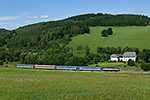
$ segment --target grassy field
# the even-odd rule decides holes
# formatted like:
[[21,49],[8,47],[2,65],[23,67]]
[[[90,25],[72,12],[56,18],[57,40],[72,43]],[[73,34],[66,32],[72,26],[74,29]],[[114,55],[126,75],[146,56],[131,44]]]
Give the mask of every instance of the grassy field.
[[72,38],[72,41],[67,45],[74,48],[75,49],[76,49],[78,45],[82,45],[84,47],[88,45],[90,47],[91,51],[91,52],[96,53],[96,50],[98,46],[107,47],[117,47],[121,46],[122,48],[127,46],[132,47],[136,47],[140,49],[141,50],[146,49],[150,49],[150,26],[141,26],[137,27],[136,26],[132,27],[110,27],[113,29],[114,35],[107,37],[101,37],[101,33],[103,29],[107,29],[109,27],[90,27],[90,32],[91,34],[78,35],[78,36]]
[[16,68],[0,67],[0,100],[54,100],[86,100],[101,100],[105,99],[120,100],[124,99],[129,100],[129,99],[142,100],[149,100],[150,98],[150,94],[149,96],[150,90],[150,75],[148,74],[135,74],[105,73],[83,72],[58,71],[47,70],[27,69]]
[[[136,64],[136,66],[128,66],[128,65],[122,62],[112,62],[110,63],[110,62],[99,62],[98,64],[95,64],[95,65],[89,65],[89,66],[95,66],[98,65],[98,66],[102,66],[102,67],[118,67],[120,69],[120,71],[143,71],[143,69],[141,69],[140,64]],[[126,67],[124,67],[125,65]],[[136,67],[137,66],[137,67]]]

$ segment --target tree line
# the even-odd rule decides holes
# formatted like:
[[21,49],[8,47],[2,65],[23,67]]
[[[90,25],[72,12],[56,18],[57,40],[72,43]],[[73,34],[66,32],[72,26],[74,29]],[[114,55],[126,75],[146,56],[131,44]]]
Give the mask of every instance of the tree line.
[[118,15],[106,14],[99,13],[95,14],[94,13],[90,14],[79,15],[71,17],[70,17],[67,19],[66,20],[82,21],[88,26],[145,26],[150,25],[150,18],[148,18],[148,16],[141,15],[125,14],[116,14]]
[[[97,47],[97,53],[95,54],[90,52],[90,47],[88,46],[82,47],[84,46],[78,45],[75,51],[73,48],[72,48],[65,46],[67,45],[60,46],[60,45],[56,43],[52,43],[51,46],[51,48],[43,50],[33,49],[26,49],[18,50],[1,47],[0,50],[0,64],[3,64],[3,62],[20,62],[23,64],[33,64],[52,65],[68,65],[81,66],[93,64],[98,64],[98,62],[102,62],[109,61],[110,57],[110,55],[114,53],[121,54],[122,54],[127,51],[133,52],[133,51],[137,53],[138,59],[146,61],[145,62],[141,64],[141,68],[145,70],[149,70],[150,68],[149,69],[150,57],[150,50],[148,49],[144,49],[141,51],[138,50],[138,48],[128,47],[128,46],[124,48],[119,47],[113,48],[115,47]],[[128,61],[128,65],[134,66],[136,64],[132,61]],[[72,53],[77,50],[80,53]]]

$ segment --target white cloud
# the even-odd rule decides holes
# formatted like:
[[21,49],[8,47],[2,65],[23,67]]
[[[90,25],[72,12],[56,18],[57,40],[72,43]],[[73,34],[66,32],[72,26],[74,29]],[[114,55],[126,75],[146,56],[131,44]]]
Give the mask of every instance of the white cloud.
[[12,20],[20,18],[22,16],[7,16],[5,17],[0,17],[0,21],[7,20]]
[[25,21],[25,23],[30,23],[32,21]]
[[35,19],[39,17],[37,16],[28,16],[24,18],[31,19]]
[[4,28],[10,30],[15,29],[19,26],[17,25],[12,25],[9,23],[0,23],[0,28]]
[[140,13],[142,11],[138,10],[131,10],[131,13]]
[[[34,12],[25,12],[27,13],[23,13],[22,15],[13,16],[9,16],[1,17],[0,15],[0,21],[9,20],[14,20],[24,16],[29,14]],[[34,17],[36,17],[35,15]]]
[[132,10],[127,12],[123,12],[123,13],[128,14],[144,14],[145,11],[140,11],[142,10],[134,9],[136,10]]
[[49,18],[49,16],[48,15],[44,15],[39,18]]

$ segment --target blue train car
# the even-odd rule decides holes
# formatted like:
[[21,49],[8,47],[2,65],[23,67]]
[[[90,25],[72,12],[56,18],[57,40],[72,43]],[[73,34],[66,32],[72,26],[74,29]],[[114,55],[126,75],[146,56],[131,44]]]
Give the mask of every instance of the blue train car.
[[102,71],[102,67],[98,67],[88,66],[79,66],[79,70],[82,71]]
[[21,68],[34,68],[34,65],[22,64],[16,64],[16,67]]
[[55,69],[58,70],[77,70],[79,68],[76,66],[66,66],[56,65]]

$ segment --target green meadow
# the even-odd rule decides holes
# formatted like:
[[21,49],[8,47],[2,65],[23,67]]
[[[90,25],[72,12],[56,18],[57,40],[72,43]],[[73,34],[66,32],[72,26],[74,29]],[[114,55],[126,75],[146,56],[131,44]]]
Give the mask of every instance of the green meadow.
[[149,100],[150,98],[150,94],[149,96],[150,90],[150,75],[148,74],[139,74],[111,73],[105,73],[101,72],[97,73],[93,72],[78,72],[62,71],[46,70],[30,69],[14,68],[4,67],[0,67],[0,100],[111,100],[109,99],[118,100],[130,100]]
[[76,51],[76,49],[78,45],[82,45],[84,47],[88,45],[90,47],[91,51],[91,52],[95,53],[97,52],[96,50],[98,46],[105,47],[119,47],[119,46],[123,48],[127,46],[131,47],[135,47],[140,49],[141,50],[146,49],[150,49],[150,26],[134,26],[130,27],[111,27],[113,30],[113,35],[108,37],[102,37],[101,34],[102,30],[109,28],[110,27],[90,27],[90,34],[79,35],[77,36],[72,38],[72,40],[68,45],[69,47],[73,47]]

